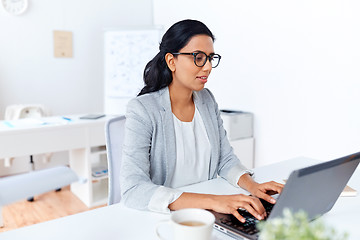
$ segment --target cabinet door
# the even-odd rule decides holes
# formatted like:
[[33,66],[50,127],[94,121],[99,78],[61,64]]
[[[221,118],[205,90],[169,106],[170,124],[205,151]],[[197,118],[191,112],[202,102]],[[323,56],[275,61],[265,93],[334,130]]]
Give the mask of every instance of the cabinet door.
[[250,168],[250,169],[254,167],[254,138],[244,138],[246,139],[241,139],[233,141],[229,141],[232,146],[234,150],[235,155],[239,158],[241,162],[245,167]]

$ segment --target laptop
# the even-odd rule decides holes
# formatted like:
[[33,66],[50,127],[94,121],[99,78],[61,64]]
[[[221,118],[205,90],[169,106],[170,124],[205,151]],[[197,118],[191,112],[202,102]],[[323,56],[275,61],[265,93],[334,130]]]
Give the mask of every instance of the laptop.
[[[282,193],[278,195],[277,201],[275,205],[269,203],[261,199],[268,216],[266,220],[283,216],[283,210],[288,207],[292,212],[296,212],[300,210],[307,212],[309,220],[310,221],[322,215],[331,210],[359,163],[360,159],[360,152],[348,156],[296,170],[291,173],[283,189]],[[242,223],[236,219],[233,215],[219,213],[212,211],[215,216],[215,229],[219,230],[237,239],[257,239],[259,235],[259,231],[256,227],[257,220],[245,210],[238,209],[239,213],[246,218],[246,222]]]

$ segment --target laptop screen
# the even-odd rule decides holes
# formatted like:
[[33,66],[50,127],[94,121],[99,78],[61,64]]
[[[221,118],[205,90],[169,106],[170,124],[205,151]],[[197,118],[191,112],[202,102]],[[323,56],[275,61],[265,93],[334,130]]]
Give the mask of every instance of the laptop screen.
[[[288,208],[294,212],[303,210],[307,213],[310,220],[322,215],[330,210],[333,206],[360,162],[360,152],[348,156],[296,170],[291,173],[286,183],[282,192],[279,196],[276,203],[270,213],[268,219],[279,217],[283,216],[283,209]],[[228,234],[236,238],[242,236],[251,239],[257,239],[258,231],[250,230],[235,218],[226,214],[217,213],[213,212],[216,218],[215,228]]]

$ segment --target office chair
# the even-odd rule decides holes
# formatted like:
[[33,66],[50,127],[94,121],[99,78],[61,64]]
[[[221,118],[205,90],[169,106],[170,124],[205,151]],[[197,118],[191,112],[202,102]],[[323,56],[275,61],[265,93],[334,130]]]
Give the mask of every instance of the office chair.
[[106,124],[105,129],[106,141],[108,168],[109,185],[108,190],[108,205],[113,205],[111,204],[119,203],[121,198],[120,185],[120,169],[122,154],[122,146],[124,137],[124,133],[125,123],[126,119],[125,116],[119,116],[109,120]]
[[0,178],[0,227],[4,227],[4,224],[1,212],[3,206],[7,205],[32,196],[50,191],[55,188],[60,188],[68,185],[79,180],[78,177],[73,170],[68,167],[64,166],[59,166],[57,167],[49,168],[41,170],[32,171],[32,172],[5,177]]

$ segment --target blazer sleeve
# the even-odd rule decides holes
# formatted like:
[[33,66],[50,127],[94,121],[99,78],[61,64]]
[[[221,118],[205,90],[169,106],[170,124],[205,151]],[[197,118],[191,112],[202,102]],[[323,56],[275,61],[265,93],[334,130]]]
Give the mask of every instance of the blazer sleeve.
[[213,95],[210,90],[206,89],[210,96],[214,105],[214,109],[216,117],[219,134],[220,148],[220,156],[219,163],[218,174],[225,179],[235,187],[239,187],[237,183],[239,179],[243,174],[248,173],[252,176],[254,172],[245,167],[234,153],[229,141],[227,135],[226,131],[223,126],[223,121],[220,115],[220,111],[217,103]]
[[122,202],[129,207],[144,210],[149,210],[159,212],[169,212],[168,205],[177,199],[182,193],[181,191],[155,184],[151,181],[150,170],[150,152],[152,137],[153,125],[145,107],[139,100],[135,98],[129,102],[127,108],[125,130],[125,139],[124,137],[122,160],[120,171],[120,186],[122,198]]

